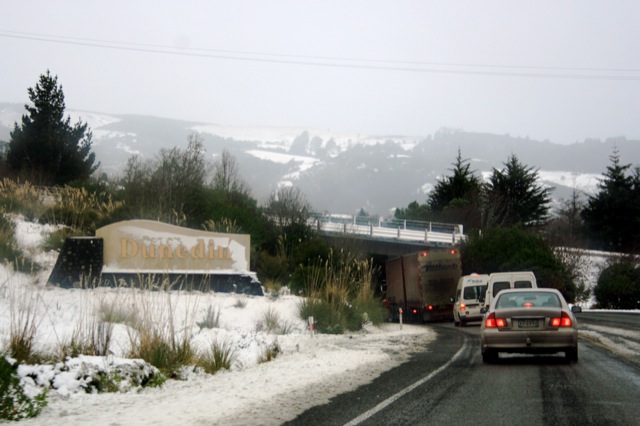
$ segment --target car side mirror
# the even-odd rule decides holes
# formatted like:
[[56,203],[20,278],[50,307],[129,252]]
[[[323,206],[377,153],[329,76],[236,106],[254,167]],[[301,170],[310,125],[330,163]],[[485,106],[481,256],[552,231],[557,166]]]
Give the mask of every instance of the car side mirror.
[[480,309],[480,313],[484,314],[488,311],[487,307],[483,307]]
[[580,306],[573,305],[571,308],[572,313],[581,313],[582,311],[582,310]]

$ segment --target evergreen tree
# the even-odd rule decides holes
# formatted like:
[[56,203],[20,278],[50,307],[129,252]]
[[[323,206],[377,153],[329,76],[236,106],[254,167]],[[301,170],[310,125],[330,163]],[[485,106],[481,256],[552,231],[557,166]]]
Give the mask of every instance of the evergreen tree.
[[640,170],[636,168],[633,175],[628,174],[631,164],[621,165],[618,151],[614,150],[614,154],[610,157],[612,165],[608,166],[603,179],[599,184],[599,192],[594,196],[590,197],[582,215],[589,233],[598,248],[615,251],[630,252],[637,251],[640,245]]
[[511,226],[517,224],[522,224],[528,226],[542,224],[547,220],[550,198],[550,190],[537,183],[538,177],[538,171],[521,164],[516,155],[511,155],[505,164],[503,170],[494,169],[487,185],[483,202],[484,225],[492,226],[496,225]]
[[466,204],[470,203],[473,197],[475,197],[481,188],[481,181],[470,169],[469,159],[463,160],[459,149],[456,161],[453,165],[452,175],[439,180],[429,198],[428,203],[430,208],[435,211],[441,211],[455,202]]
[[480,178],[471,171],[468,159],[463,159],[459,149],[458,154],[451,170],[453,174],[438,181],[428,200],[428,205],[435,214],[436,220],[448,222],[462,223],[466,229],[478,229],[480,226],[480,211],[479,207],[482,184]]
[[578,190],[574,188],[570,198],[567,200],[561,200],[561,204],[553,218],[548,224],[546,231],[548,240],[556,246],[560,246],[578,248],[586,248],[585,229],[584,221],[582,215],[585,205]]
[[34,88],[28,88],[28,94],[33,106],[25,105],[28,115],[23,115],[20,126],[16,122],[13,130],[10,134],[9,149],[7,153],[7,164],[12,173],[37,183],[62,185],[75,180],[87,180],[99,165],[95,164],[95,154],[91,152],[92,135],[87,123],[77,122],[73,127],[70,123],[70,117],[64,118],[65,104],[62,86],[58,84],[57,76],[52,76],[48,69],[46,74],[41,75],[39,81]]
[[433,216],[428,204],[420,204],[416,201],[412,201],[406,208],[397,208],[394,213],[394,217],[397,219],[404,220],[429,221],[432,220]]

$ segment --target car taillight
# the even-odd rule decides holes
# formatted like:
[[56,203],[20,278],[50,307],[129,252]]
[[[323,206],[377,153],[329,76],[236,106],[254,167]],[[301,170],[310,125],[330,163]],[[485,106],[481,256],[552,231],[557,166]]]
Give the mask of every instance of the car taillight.
[[413,307],[412,312],[414,315],[418,313],[418,309],[414,308]]
[[466,305],[463,303],[461,303],[459,309],[461,310],[459,311],[464,311],[466,309]]
[[550,326],[553,327],[571,327],[572,325],[572,321],[568,314],[567,313],[563,311],[560,318],[556,317],[557,318],[551,318],[550,322]]
[[430,305],[426,308],[430,311],[433,310],[433,306],[431,305]]
[[491,312],[487,317],[485,321],[485,327],[488,328],[503,328],[507,326],[507,321],[503,318],[496,318],[495,316],[495,312]]

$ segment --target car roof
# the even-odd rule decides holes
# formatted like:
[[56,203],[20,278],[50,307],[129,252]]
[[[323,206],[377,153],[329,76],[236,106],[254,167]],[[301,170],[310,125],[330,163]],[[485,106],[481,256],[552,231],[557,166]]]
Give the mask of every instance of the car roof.
[[502,294],[515,293],[529,292],[534,293],[541,293],[539,292],[551,293],[559,295],[561,295],[561,294],[558,289],[548,288],[516,288],[510,289],[512,288],[508,289],[505,289],[500,291],[496,297],[497,297]]

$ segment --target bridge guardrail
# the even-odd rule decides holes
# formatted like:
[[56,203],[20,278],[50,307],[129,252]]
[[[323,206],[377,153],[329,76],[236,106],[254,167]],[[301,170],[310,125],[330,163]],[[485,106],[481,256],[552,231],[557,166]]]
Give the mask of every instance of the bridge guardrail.
[[310,220],[313,226],[320,232],[340,234],[351,234],[382,239],[392,239],[401,241],[430,243],[446,245],[453,245],[466,238],[462,232],[463,226],[459,224],[395,220],[380,220],[376,223],[367,218],[347,215],[337,215],[315,214]]

